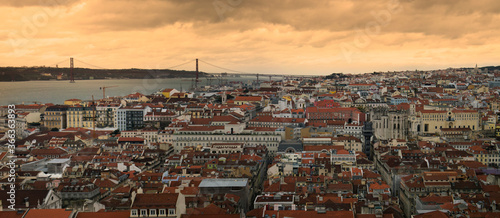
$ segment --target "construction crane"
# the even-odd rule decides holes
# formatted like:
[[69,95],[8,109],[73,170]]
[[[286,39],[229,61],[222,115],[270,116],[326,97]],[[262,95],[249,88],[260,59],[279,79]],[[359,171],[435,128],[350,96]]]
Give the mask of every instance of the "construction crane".
[[100,87],[100,90],[104,91],[103,92],[103,99],[106,98],[105,93],[106,88],[110,88],[117,87],[119,86],[102,86],[104,87]]
[[92,114],[93,112],[92,119],[93,117],[92,124],[93,128],[92,135],[92,143],[94,143],[94,141],[96,138],[96,119],[97,115],[96,110],[96,103],[94,99],[94,97],[92,94]]

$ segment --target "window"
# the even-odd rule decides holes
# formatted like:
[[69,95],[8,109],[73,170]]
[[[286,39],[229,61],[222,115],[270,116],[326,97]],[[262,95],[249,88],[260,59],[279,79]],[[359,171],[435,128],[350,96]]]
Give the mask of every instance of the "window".
[[175,215],[175,209],[168,209],[169,216],[170,215]]
[[159,215],[165,215],[165,209],[159,209]]
[[147,210],[143,209],[140,210],[141,216],[147,216]]
[[150,217],[152,215],[156,216],[156,209],[150,209]]
[[133,209],[135,210],[131,210],[131,216],[137,216],[138,214],[137,215],[137,210]]

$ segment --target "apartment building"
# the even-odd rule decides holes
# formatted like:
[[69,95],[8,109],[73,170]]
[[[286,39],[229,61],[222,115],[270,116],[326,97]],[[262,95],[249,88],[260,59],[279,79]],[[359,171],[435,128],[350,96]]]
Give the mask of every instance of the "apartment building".
[[270,153],[276,153],[281,139],[281,133],[274,128],[252,127],[246,127],[246,123],[239,123],[235,124],[227,124],[224,126],[188,126],[175,132],[172,136],[173,145],[176,152],[178,152],[187,146],[195,146],[209,147],[213,144],[232,142],[233,143],[245,143],[249,146],[253,146],[262,145],[266,146]]
[[70,128],[74,127],[75,128],[81,127],[86,128],[94,128],[94,124],[95,110],[91,107],[75,106],[73,107],[69,107],[67,113],[67,127]]
[[480,116],[477,110],[459,110],[455,109],[456,110],[423,110],[416,112],[417,116],[409,122],[412,122],[412,126],[416,126],[415,130],[417,134],[433,134],[438,133],[442,130],[439,129],[452,128],[468,128],[474,131],[480,130]]
[[69,106],[65,105],[55,105],[53,106],[49,106],[45,111],[43,122],[43,125],[48,128],[51,129],[53,128],[64,129],[67,127],[67,113]]
[[147,113],[150,107],[141,105],[136,105],[138,106],[127,106],[121,107],[117,109],[117,116],[115,126],[116,127],[121,131],[128,130],[132,130],[145,127],[144,126],[144,117]]
[[117,111],[120,106],[120,104],[115,103],[113,104],[100,104],[96,106],[96,114],[97,112],[96,123],[97,127],[102,128],[108,127],[113,128],[117,127],[115,125],[117,117]]

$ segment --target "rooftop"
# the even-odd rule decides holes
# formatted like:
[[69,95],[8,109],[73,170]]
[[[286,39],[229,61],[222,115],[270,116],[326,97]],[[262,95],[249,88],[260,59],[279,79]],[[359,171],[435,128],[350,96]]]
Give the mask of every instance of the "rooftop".
[[246,178],[235,178],[227,179],[229,178],[225,178],[223,179],[205,179],[201,182],[199,186],[200,188],[219,187],[246,187],[248,182],[248,179]]

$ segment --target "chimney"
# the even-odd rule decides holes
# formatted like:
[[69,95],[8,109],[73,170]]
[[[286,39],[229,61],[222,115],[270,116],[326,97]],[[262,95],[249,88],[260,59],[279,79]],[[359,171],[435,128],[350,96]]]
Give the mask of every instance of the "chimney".
[[24,198],[26,208],[29,208],[29,197],[25,197],[27,198]]
[[318,201],[321,202],[323,201],[323,196],[317,195]]

